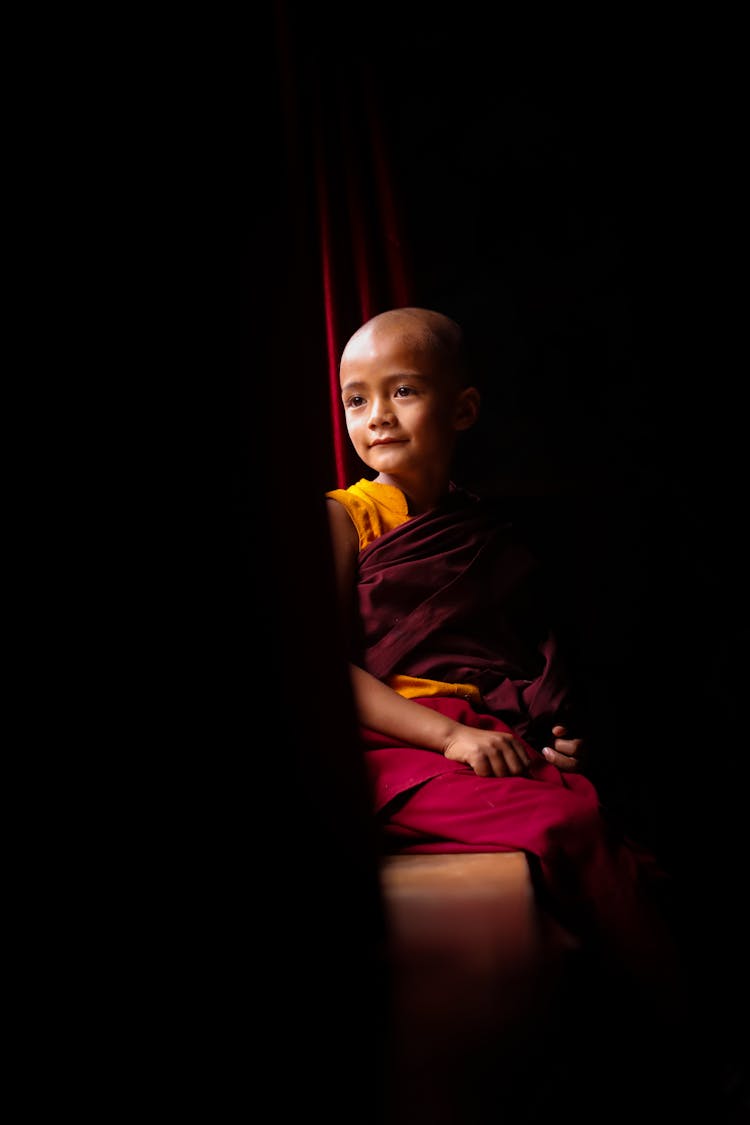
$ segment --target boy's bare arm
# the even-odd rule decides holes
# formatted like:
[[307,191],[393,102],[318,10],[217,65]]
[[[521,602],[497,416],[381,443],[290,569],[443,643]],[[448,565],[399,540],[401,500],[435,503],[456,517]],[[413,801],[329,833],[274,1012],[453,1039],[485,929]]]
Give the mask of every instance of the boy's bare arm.
[[358,666],[351,664],[350,669],[356,711],[360,722],[365,727],[396,739],[401,743],[443,753],[445,757],[468,765],[481,777],[517,775],[526,771],[530,761],[526,745],[513,734],[470,727],[400,695],[389,686]]

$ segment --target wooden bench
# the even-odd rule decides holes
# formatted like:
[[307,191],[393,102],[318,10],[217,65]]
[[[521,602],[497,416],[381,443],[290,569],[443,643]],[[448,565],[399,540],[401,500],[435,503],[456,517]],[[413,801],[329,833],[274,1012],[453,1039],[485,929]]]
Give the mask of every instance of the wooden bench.
[[392,1073],[388,1125],[419,1121],[437,1125],[478,1122],[498,1118],[498,1075],[507,1074],[526,1072],[522,1061],[554,1001],[556,987],[569,954],[578,947],[572,937],[537,910],[526,857],[520,852],[500,853],[416,854],[388,856],[381,861],[381,879],[389,939],[392,988]]

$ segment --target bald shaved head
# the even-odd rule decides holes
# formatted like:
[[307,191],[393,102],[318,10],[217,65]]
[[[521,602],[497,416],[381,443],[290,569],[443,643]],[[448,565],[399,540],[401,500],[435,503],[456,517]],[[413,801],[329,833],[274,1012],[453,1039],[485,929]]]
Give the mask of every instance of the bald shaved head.
[[408,342],[419,351],[430,355],[433,363],[445,374],[462,386],[466,385],[468,379],[463,332],[459,324],[444,314],[432,310],[415,307],[403,307],[385,311],[374,316],[354,332],[343,351],[345,357],[350,346],[359,347],[370,342],[374,345],[385,337],[396,336]]

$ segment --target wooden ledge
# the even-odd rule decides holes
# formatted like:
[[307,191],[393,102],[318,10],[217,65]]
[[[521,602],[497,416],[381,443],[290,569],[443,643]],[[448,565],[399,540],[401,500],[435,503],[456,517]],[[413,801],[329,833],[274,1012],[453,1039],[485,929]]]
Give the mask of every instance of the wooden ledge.
[[510,969],[513,975],[538,957],[542,933],[526,857],[522,852],[496,853],[408,854],[384,857],[381,866],[381,878],[387,918],[390,925],[396,964],[416,959],[421,963],[442,961],[458,968],[460,976],[505,976]]
[[567,953],[575,944],[568,934],[538,912],[525,853],[519,852],[498,853],[406,854],[383,857],[379,868],[389,937],[393,1003],[393,1103],[388,1125],[413,1125],[414,1120],[429,1120],[437,1125],[467,1125],[475,1120],[468,1112],[467,1099],[486,1096],[496,1113],[497,1088],[509,1082],[520,1059],[527,1055],[544,1019]]
[[437,895],[464,898],[494,898],[498,895],[525,898],[531,893],[528,865],[523,852],[515,852],[402,854],[383,857],[381,868],[382,885],[389,896]]

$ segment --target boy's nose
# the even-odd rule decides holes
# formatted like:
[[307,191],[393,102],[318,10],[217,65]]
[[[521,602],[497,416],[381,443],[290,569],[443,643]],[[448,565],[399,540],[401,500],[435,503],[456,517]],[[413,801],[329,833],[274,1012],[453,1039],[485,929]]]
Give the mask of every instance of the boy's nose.
[[394,418],[394,414],[390,402],[386,400],[382,401],[376,400],[373,404],[369,420],[369,424],[372,428],[384,424],[391,424]]

